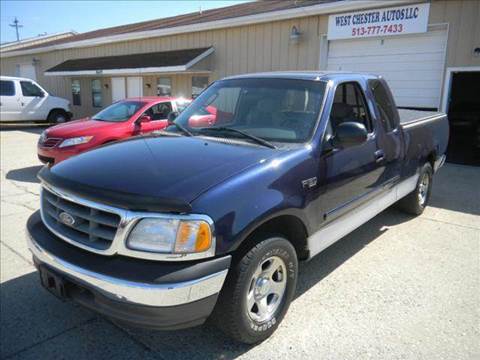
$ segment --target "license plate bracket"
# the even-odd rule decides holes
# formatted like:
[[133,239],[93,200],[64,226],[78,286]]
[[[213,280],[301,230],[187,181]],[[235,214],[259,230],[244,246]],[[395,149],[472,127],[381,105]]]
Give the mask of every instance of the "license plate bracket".
[[42,286],[47,290],[58,298],[65,301],[68,296],[67,288],[67,284],[65,280],[60,276],[56,274],[43,266],[38,269]]

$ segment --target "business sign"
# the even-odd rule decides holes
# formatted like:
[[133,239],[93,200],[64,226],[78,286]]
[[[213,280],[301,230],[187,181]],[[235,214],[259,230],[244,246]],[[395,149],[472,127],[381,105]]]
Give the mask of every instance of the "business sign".
[[358,38],[380,36],[388,36],[415,33],[427,32],[430,4],[424,3],[422,4],[417,4],[380,9],[373,9],[349,13],[330,15],[328,25],[328,36],[328,40]]

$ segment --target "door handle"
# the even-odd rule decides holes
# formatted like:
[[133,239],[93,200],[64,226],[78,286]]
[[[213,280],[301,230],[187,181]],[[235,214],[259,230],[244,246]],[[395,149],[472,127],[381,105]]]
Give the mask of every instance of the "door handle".
[[375,150],[374,156],[375,154],[375,159],[376,163],[378,163],[382,162],[385,158],[385,154],[383,150],[377,150],[376,152]]

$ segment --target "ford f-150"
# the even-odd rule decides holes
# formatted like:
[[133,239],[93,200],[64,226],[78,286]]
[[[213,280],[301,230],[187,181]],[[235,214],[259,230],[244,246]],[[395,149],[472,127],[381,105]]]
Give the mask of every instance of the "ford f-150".
[[[299,261],[310,259],[394,203],[410,213],[420,215],[428,204],[434,175],[443,163],[448,140],[448,122],[445,114],[397,109],[386,82],[378,76],[352,73],[282,72],[236,76],[214,82],[177,117],[169,116],[169,125],[166,129],[98,148],[41,171],[41,208],[27,220],[28,243],[43,286],[58,296],[68,298],[122,323],[157,329],[174,329],[199,325],[209,318],[229,335],[242,342],[256,343],[269,337],[280,324],[295,294]],[[217,109],[215,122],[209,126],[190,126],[192,117],[203,115],[209,106]]]

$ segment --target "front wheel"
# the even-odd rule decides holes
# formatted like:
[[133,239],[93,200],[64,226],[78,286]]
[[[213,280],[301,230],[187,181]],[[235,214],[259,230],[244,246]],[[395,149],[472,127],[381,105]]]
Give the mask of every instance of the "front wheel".
[[68,116],[66,112],[62,110],[53,110],[49,115],[47,121],[50,123],[58,124],[66,122],[68,120]]
[[257,343],[266,339],[274,332],[285,315],[287,311],[295,293],[298,269],[298,263],[295,249],[289,241],[282,237],[274,236],[266,238],[248,251],[236,265],[232,268],[213,315],[213,320],[218,327],[237,341],[250,344]]
[[416,187],[414,191],[399,201],[400,208],[406,212],[414,215],[418,215],[422,214],[429,201],[431,192],[433,175],[433,171],[432,166],[427,162],[423,167],[420,172],[419,179]]

